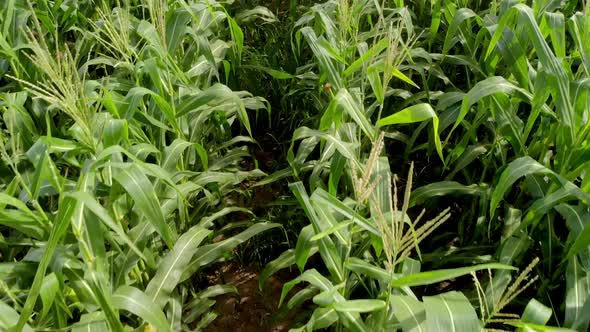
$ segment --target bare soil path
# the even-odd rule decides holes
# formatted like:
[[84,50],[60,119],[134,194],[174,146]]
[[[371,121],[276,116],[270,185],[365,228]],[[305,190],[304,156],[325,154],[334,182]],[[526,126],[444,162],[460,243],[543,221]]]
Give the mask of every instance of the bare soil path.
[[214,310],[218,313],[218,317],[207,327],[206,332],[285,332],[293,327],[294,320],[298,312],[290,312],[281,318],[276,316],[280,311],[278,306],[283,284],[294,278],[293,274],[288,272],[278,273],[267,281],[266,286],[262,291],[259,290],[258,283],[259,269],[252,266],[243,266],[236,262],[228,262],[209,279],[211,284],[232,284],[238,289],[239,295],[223,295],[218,297]]

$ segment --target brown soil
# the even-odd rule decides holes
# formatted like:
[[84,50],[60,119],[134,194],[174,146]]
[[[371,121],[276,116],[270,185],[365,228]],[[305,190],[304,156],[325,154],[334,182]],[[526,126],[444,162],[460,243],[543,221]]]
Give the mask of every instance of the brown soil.
[[288,331],[293,325],[297,312],[290,312],[276,320],[276,315],[280,310],[278,306],[283,284],[293,279],[293,275],[287,272],[280,273],[269,278],[264,289],[260,292],[258,277],[260,271],[254,266],[243,266],[235,262],[229,262],[220,269],[210,280],[211,284],[232,284],[238,289],[239,295],[223,295],[218,297],[214,310],[218,313],[218,317],[206,328],[205,332],[279,332]]

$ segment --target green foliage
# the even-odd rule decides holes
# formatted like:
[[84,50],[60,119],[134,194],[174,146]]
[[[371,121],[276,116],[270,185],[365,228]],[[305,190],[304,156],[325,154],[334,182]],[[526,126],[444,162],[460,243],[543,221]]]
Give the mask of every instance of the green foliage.
[[[477,2],[473,1],[393,2],[353,1],[330,1],[312,6],[295,24],[295,54],[304,62],[298,70],[309,70],[307,77],[296,77],[301,85],[315,79],[318,121],[295,130],[287,158],[295,179],[306,181],[312,194],[308,199],[303,181],[292,186],[312,225],[302,230],[296,250],[287,252],[269,265],[264,275],[295,263],[303,271],[306,260],[301,257],[318,251],[330,277],[321,283],[304,272],[298,281],[306,281],[319,290],[313,301],[318,307],[304,328],[310,330],[335,324],[349,330],[426,329],[445,324],[448,330],[477,330],[488,327],[540,329],[545,323],[585,330],[587,317],[580,313],[590,294],[586,286],[576,287],[586,279],[586,269],[563,273],[587,260],[586,221],[588,206],[586,156],[588,94],[584,44],[580,42],[588,27],[587,8],[577,2],[532,1],[531,5],[510,1]],[[404,293],[395,293],[391,274],[409,274],[397,280],[412,280],[435,272],[402,268],[413,260],[403,251],[395,250],[397,241],[414,250],[423,266],[445,266],[433,283],[449,278],[476,262],[499,262],[511,265],[522,265],[524,256],[543,255],[543,265],[533,271],[534,263],[518,277],[505,270],[473,275],[474,289],[461,285],[458,292],[419,298],[413,292],[424,284],[410,282]],[[432,246],[417,248],[423,238],[413,217],[434,216],[447,204],[455,202],[453,227],[437,235]],[[372,301],[372,314],[359,317],[342,316],[333,304],[360,300],[364,301],[385,300],[387,311]],[[534,285],[537,300],[521,316],[501,312],[539,277],[542,283]],[[397,186],[391,187],[390,165],[395,173],[408,170],[409,160],[416,160],[420,177],[410,171],[401,210],[397,209]],[[407,234],[407,242],[395,236],[387,237],[378,220],[399,220],[392,234]],[[458,311],[446,316],[435,307],[454,300]],[[418,214],[408,210],[422,204],[431,210]],[[554,306],[549,316],[542,302]],[[540,274],[528,282],[523,282],[530,273]],[[440,216],[424,228],[443,222]],[[389,308],[391,302],[410,310]],[[573,287],[578,291],[566,296],[562,295]],[[573,309],[580,318],[574,326]],[[483,251],[468,249],[484,244]],[[379,156],[385,145],[387,157]],[[377,139],[381,130],[386,142]],[[303,56],[311,50],[312,59]],[[411,182],[419,184],[412,192]]]
[[[197,281],[204,268],[232,258],[238,247],[255,252],[264,242],[279,241],[286,252],[275,254],[259,275],[259,286],[283,268],[294,267],[300,274],[284,285],[280,300],[284,311],[307,306],[294,330],[378,331],[587,330],[590,323],[590,180],[588,176],[590,131],[590,8],[587,1],[509,0],[374,1],[370,0],[284,1],[145,0],[77,1],[6,1],[0,12],[0,330],[126,330],[191,331],[204,329],[217,315],[212,309],[217,295],[238,293],[233,285],[202,286]],[[288,239],[258,236],[281,226]],[[257,204],[256,191],[270,190],[270,202]],[[259,255],[239,252],[238,258]]]
[[[189,279],[207,265],[229,258],[237,245],[278,224],[246,222],[229,232],[227,213],[246,210],[226,200],[232,194],[243,195],[240,182],[265,175],[261,171],[242,169],[240,161],[248,155],[247,139],[228,141],[229,136],[252,133],[248,111],[265,108],[264,100],[244,92],[233,91],[220,82],[220,69],[228,51],[239,61],[242,40],[240,28],[221,3],[210,1],[122,1],[102,2],[97,8],[92,2],[63,2],[59,7],[44,1],[33,3],[12,1],[2,11],[2,90],[0,97],[2,128],[0,147],[3,168],[0,180],[2,249],[2,329],[98,329],[116,331],[151,326],[159,331],[203,329],[214,314],[206,310],[185,317],[182,313],[196,300],[214,297]],[[213,237],[225,233],[225,241],[212,243]]]

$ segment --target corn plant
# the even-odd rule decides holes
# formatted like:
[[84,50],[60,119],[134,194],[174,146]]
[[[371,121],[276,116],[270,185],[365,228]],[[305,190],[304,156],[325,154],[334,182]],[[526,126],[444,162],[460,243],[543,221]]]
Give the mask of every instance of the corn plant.
[[[532,6],[500,2],[479,13],[469,8],[459,8],[456,3],[443,1],[437,4],[442,13],[441,27],[445,26],[447,32],[431,36],[431,40],[439,39],[442,43],[439,56],[444,72],[464,72],[469,81],[464,92],[456,89],[440,94],[436,110],[443,113],[441,132],[447,129],[446,146],[448,150],[445,181],[432,183],[416,190],[421,200],[438,195],[475,195],[481,197],[475,203],[477,224],[470,226],[476,237],[488,237],[500,232],[502,240],[496,256],[510,265],[535,246],[529,239],[535,239],[545,258],[540,269],[546,273],[539,294],[553,303],[564,303],[564,315],[558,319],[564,327],[586,330],[588,321],[581,312],[589,294],[584,288],[566,292],[565,297],[547,291],[551,284],[560,283],[562,273],[566,274],[567,288],[584,284],[585,272],[579,272],[588,242],[582,233],[588,201],[585,176],[584,143],[587,139],[585,115],[588,108],[586,59],[587,47],[581,40],[588,30],[587,8],[581,8],[573,2],[558,3],[546,1],[533,1]],[[500,272],[493,287],[486,290],[487,295],[496,292],[494,303],[511,278]],[[559,227],[568,227],[569,235],[560,235]],[[474,173],[473,163],[480,163],[484,166]],[[524,181],[518,191],[515,186],[522,177]]]
[[[302,229],[295,249],[286,252],[268,265],[261,275],[260,286],[264,286],[265,278],[278,270],[294,264],[302,271],[301,275],[284,286],[281,302],[294,286],[303,281],[310,285],[293,295],[285,306],[292,308],[310,298],[317,306],[306,324],[298,330],[305,331],[324,328],[334,325],[353,331],[414,330],[430,330],[441,328],[446,330],[479,331],[492,322],[520,326],[530,318],[525,314],[522,322],[517,314],[502,314],[501,310],[525,289],[535,282],[534,278],[523,284],[538,259],[522,272],[510,288],[501,294],[501,300],[478,315],[470,300],[462,292],[453,291],[425,297],[419,300],[412,287],[423,286],[470,274],[474,276],[476,271],[497,269],[502,272],[512,270],[512,266],[496,263],[490,263],[450,269],[422,271],[420,262],[410,257],[414,254],[422,254],[418,245],[450,218],[449,208],[423,223],[424,209],[413,221],[409,215],[410,196],[412,177],[410,172],[400,210],[398,203],[398,190],[395,177],[392,181],[387,158],[379,157],[385,135],[381,134],[366,161],[362,173],[356,174],[356,166],[351,166],[355,185],[354,198],[340,200],[321,188],[316,189],[310,198],[301,182],[292,183],[291,188],[312,223]],[[309,256],[319,253],[329,274],[328,278],[314,269],[305,269]],[[481,283],[476,277],[475,284],[481,309],[487,304]],[[358,298],[354,296],[361,289],[369,298]]]
[[[587,1],[442,0],[420,1],[328,0],[324,2],[298,1],[134,0],[85,1],[5,1],[0,9],[0,330],[203,330],[217,315],[212,309],[217,295],[237,293],[236,287],[221,284],[205,288],[198,282],[205,268],[230,258],[239,244],[250,241],[244,250],[256,249],[260,233],[281,226],[301,225],[295,245],[266,266],[259,277],[260,287],[279,269],[295,266],[301,274],[283,286],[282,311],[309,309],[294,330],[380,331],[587,330],[590,320],[590,289],[588,143],[590,8]],[[269,205],[290,212],[275,215],[264,207],[269,222],[260,222],[248,204],[251,193],[270,184],[286,192],[288,182],[292,196],[287,210],[278,200]],[[264,135],[287,147],[284,155],[271,162],[283,168],[268,176],[259,169],[250,147],[269,148],[253,139]],[[282,215],[295,217],[287,222],[272,223]]]
[[[242,47],[241,29],[219,2],[120,1],[104,2],[94,10],[71,2],[56,8],[44,0],[36,4],[10,1],[2,16],[3,61],[10,65],[1,78],[10,83],[0,97],[3,123],[0,144],[2,164],[0,225],[2,230],[2,296],[0,307],[0,328],[8,330],[56,329],[122,331],[130,327],[172,331],[202,329],[217,316],[211,309],[216,295],[236,292],[235,286],[219,285],[200,290],[190,279],[209,264],[227,258],[238,244],[278,224],[248,222],[232,225],[226,217],[233,212],[252,213],[244,207],[233,205],[228,196],[243,193],[240,182],[265,175],[260,170],[242,170],[239,162],[249,154],[245,143],[252,142],[248,110],[265,109],[264,100],[220,84],[226,53],[239,60]],[[72,31],[62,30],[63,19],[71,23]],[[212,238],[225,233],[225,240],[213,243]],[[243,128],[245,135],[232,136],[236,129]],[[17,22],[25,29],[14,30]]]

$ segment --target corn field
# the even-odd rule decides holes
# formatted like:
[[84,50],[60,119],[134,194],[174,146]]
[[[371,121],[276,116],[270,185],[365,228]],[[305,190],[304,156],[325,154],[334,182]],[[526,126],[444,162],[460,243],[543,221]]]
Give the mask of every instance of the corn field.
[[[590,319],[590,0],[580,0],[0,0],[0,331],[294,331],[420,331],[589,331]],[[243,271],[251,271],[253,287],[245,292]],[[243,317],[260,315],[247,324]],[[238,303],[229,310],[223,302]]]

